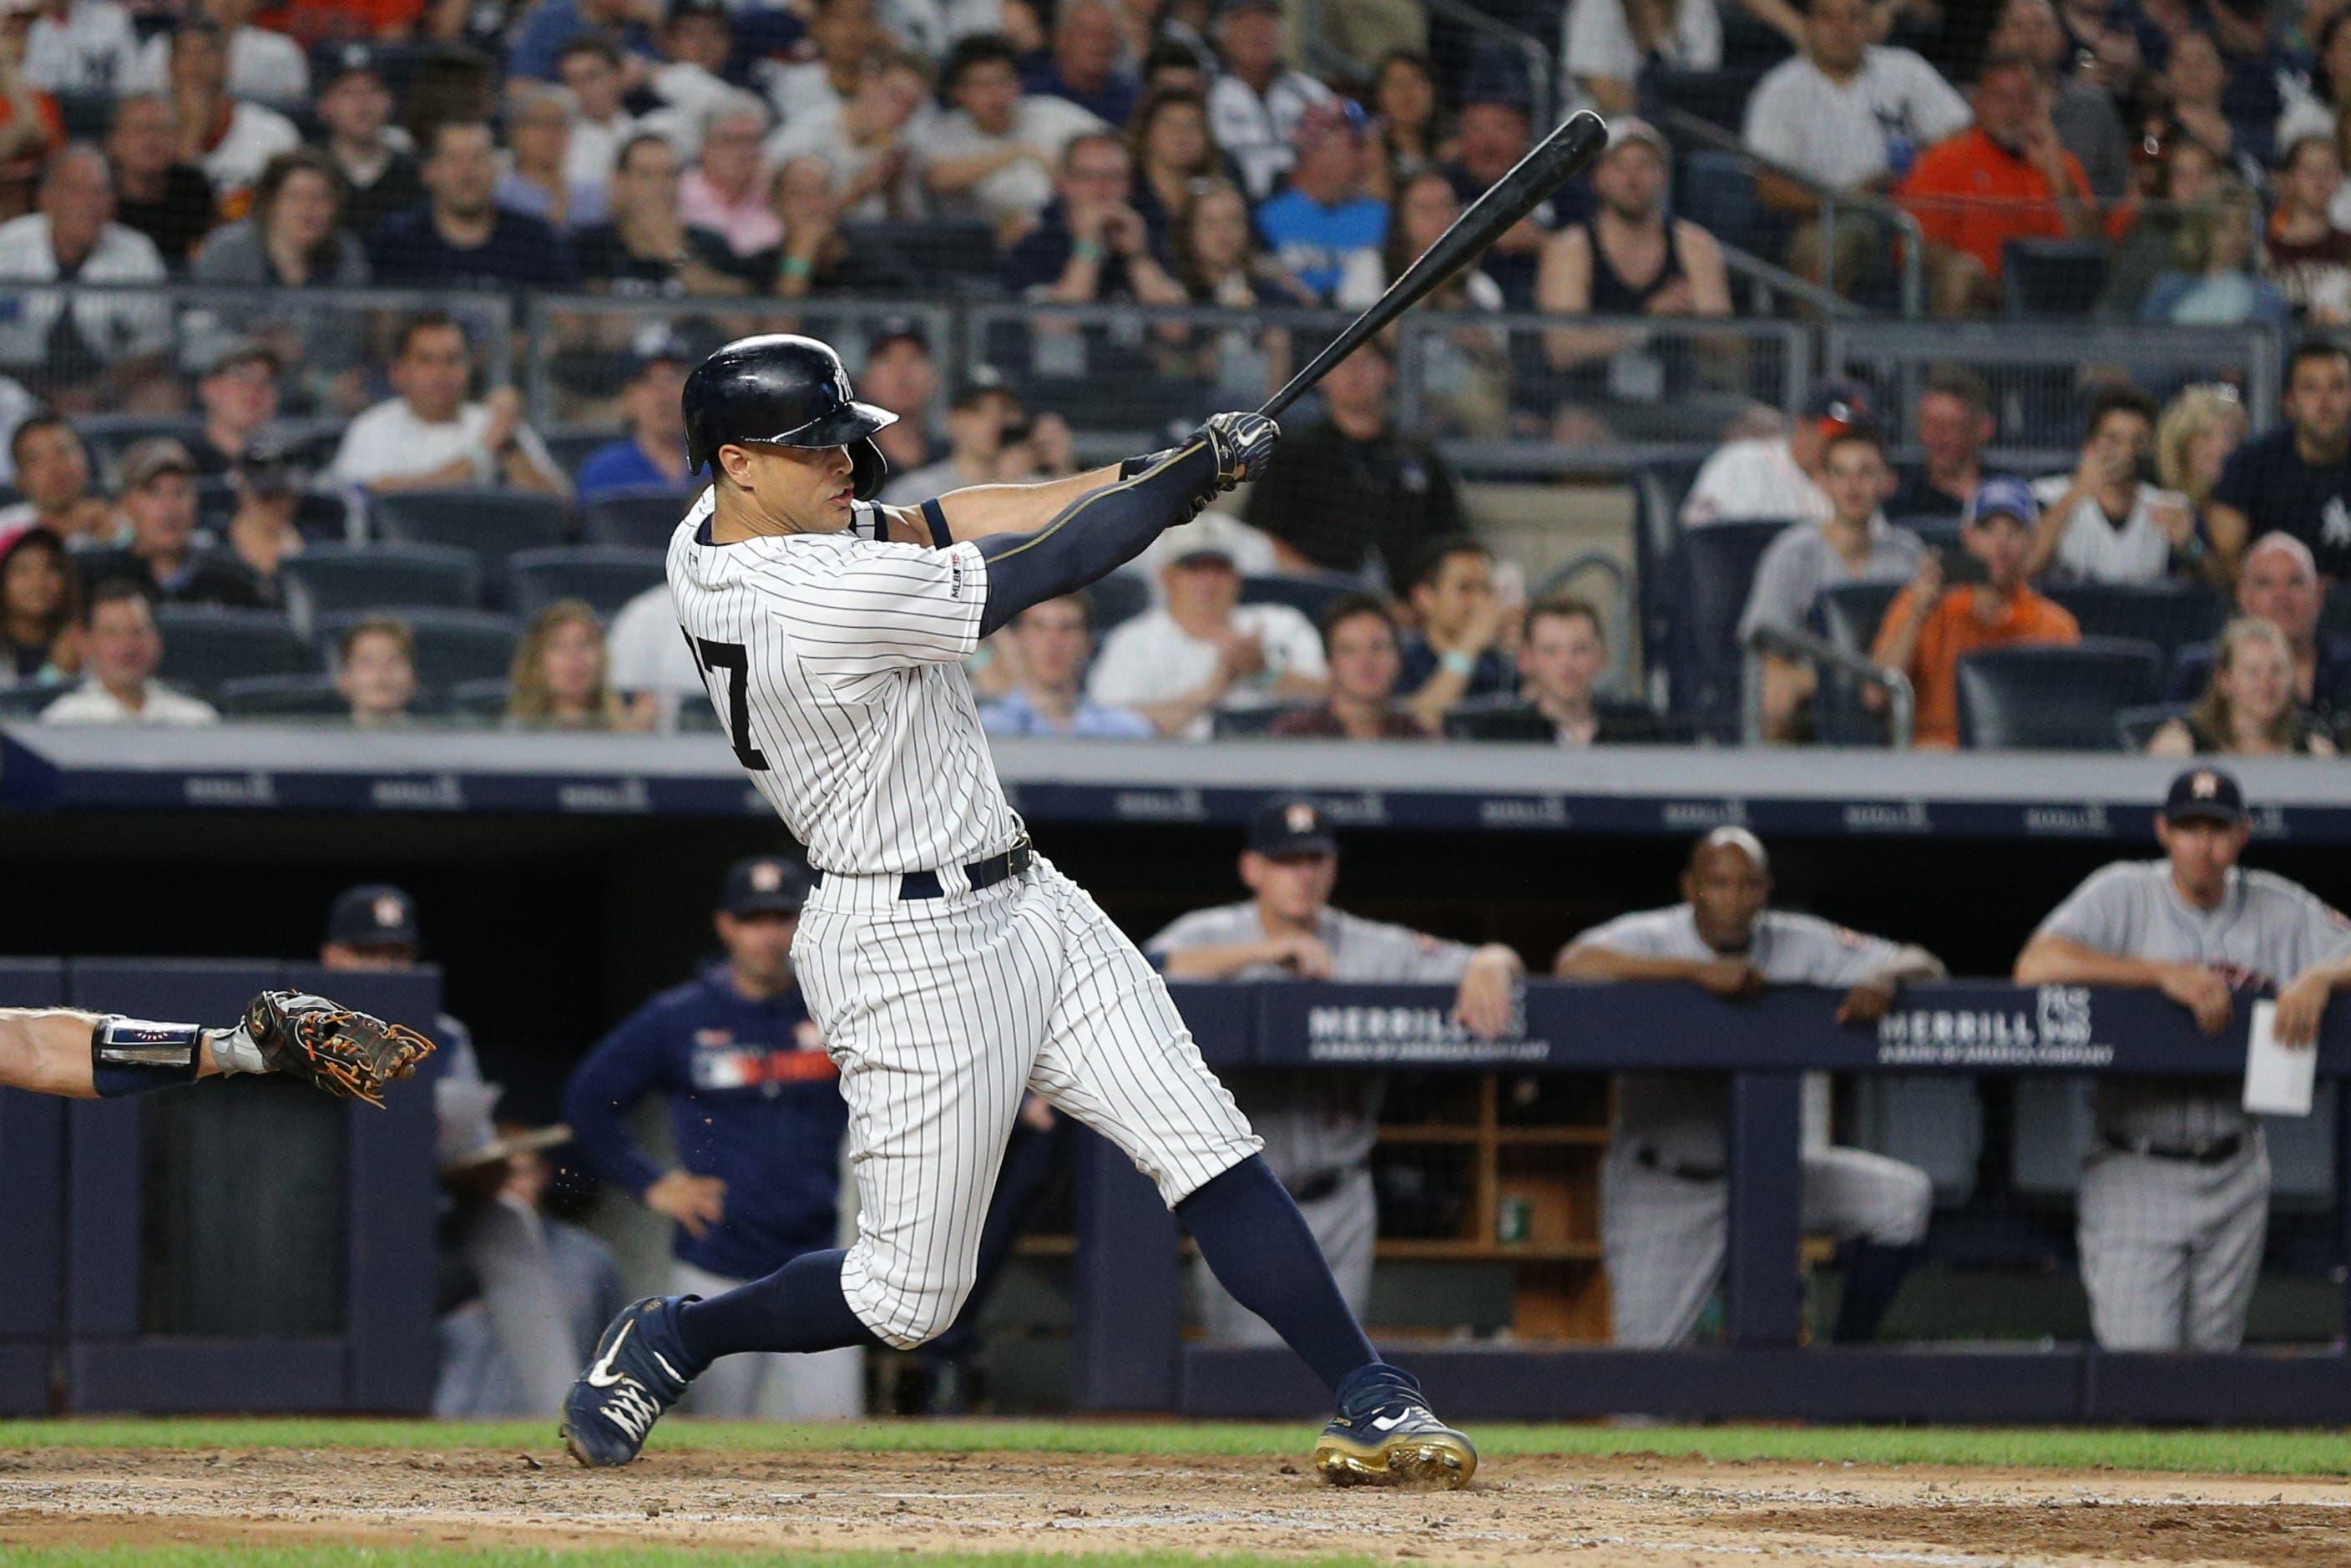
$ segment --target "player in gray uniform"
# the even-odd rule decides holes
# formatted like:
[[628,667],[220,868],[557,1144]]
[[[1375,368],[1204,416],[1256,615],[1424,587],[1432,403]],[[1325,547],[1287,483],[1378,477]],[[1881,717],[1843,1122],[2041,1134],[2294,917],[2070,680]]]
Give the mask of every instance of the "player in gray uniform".
[[[2014,966],[2017,983],[2157,988],[2188,1009],[2208,1036],[2227,1028],[2236,992],[2276,994],[2275,1037],[2286,1046],[2311,1045],[2330,997],[2351,978],[2351,921],[2288,879],[2236,865],[2251,832],[2241,788],[2228,773],[2198,767],[2174,779],[2154,828],[2165,859],[2113,863],[2093,873],[2039,926]],[[2242,1109],[2239,1058],[2217,1051],[2213,1078],[2105,1077],[2096,1085],[2094,1146],[2086,1157],[2077,1201],[2078,1244],[2095,1336],[2101,1347],[2114,1351],[2233,1350],[2241,1342],[2263,1250],[2271,1173],[2260,1124]]]
[[[1839,1022],[1871,1023],[1889,1010],[1905,981],[1942,977],[1942,963],[1923,949],[1859,934],[1811,915],[1770,910],[1770,862],[1761,842],[1743,829],[1725,827],[1696,844],[1682,879],[1683,904],[1620,917],[1578,936],[1558,956],[1557,974],[1583,979],[1689,981],[1727,1000],[1742,1000],[1777,984],[1850,988],[1836,1015]],[[1628,1347],[1667,1348],[1688,1341],[1720,1275],[1727,1239],[1727,1085],[1719,1074],[1675,1073],[1619,1078],[1616,1124],[1603,1171],[1603,1233],[1616,1343]],[[1833,1336],[1841,1343],[1873,1339],[1926,1232],[1933,1197],[1928,1176],[1909,1165],[1860,1149],[1823,1146],[1802,1152],[1801,1222],[1806,1230],[1828,1230],[1847,1245],[1843,1294]]]
[[[1475,947],[1344,913],[1328,904],[1338,869],[1337,845],[1325,815],[1310,800],[1288,798],[1269,801],[1254,814],[1238,872],[1252,898],[1186,915],[1149,940],[1144,950],[1169,979],[1248,981],[1292,979],[1458,984],[1457,1012],[1472,1031],[1490,1038],[1508,1027],[1524,967],[1517,954],[1499,943]],[[1264,1157],[1297,1202],[1351,1307],[1361,1316],[1368,1299],[1376,1233],[1376,1204],[1369,1162],[1385,1084],[1384,1074],[1274,1070],[1228,1075],[1228,1084],[1265,1145]],[[1253,1344],[1280,1343],[1274,1331],[1220,1288],[1206,1267],[1195,1272],[1204,1329],[1213,1341]]]

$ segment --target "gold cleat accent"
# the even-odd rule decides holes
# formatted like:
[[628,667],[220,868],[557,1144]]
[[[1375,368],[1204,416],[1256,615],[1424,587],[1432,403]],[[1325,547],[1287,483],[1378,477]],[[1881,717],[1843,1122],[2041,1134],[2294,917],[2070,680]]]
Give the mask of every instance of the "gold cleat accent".
[[1382,1442],[1365,1444],[1326,1429],[1312,1456],[1315,1469],[1325,1482],[1338,1486],[1372,1485],[1422,1490],[1457,1490],[1470,1483],[1479,1460],[1474,1446],[1465,1435],[1446,1429],[1398,1434]]

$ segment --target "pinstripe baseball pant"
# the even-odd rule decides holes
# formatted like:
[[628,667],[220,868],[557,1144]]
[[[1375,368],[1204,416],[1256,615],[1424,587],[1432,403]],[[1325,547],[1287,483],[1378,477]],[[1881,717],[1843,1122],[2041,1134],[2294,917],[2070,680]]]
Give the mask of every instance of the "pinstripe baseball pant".
[[2102,1149],[2085,1161],[2077,1200],[2077,1239],[2095,1334],[2100,1347],[2113,1351],[2232,1351],[2241,1344],[2263,1251],[2272,1177],[2265,1145],[2257,1127],[2236,1155],[2216,1166]]
[[952,1324],[973,1284],[980,1234],[1003,1151],[1024,1091],[1030,1090],[1116,1144],[1157,1186],[1169,1207],[1261,1147],[1230,1095],[1207,1069],[1158,975],[1085,892],[1039,856],[1025,873],[978,892],[901,901],[897,876],[826,876],[805,906],[792,952],[809,1006],[838,1068],[850,1113],[850,1160],[860,1192],[858,1235],[842,1265],[842,1290],[852,1308],[886,1343],[911,1348]]

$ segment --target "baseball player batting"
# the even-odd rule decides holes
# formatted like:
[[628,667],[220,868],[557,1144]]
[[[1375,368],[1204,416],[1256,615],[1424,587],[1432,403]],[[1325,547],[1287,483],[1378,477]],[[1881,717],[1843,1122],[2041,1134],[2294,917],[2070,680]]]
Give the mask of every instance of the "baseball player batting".
[[336,1097],[361,1099],[379,1106],[387,1083],[408,1076],[434,1050],[432,1042],[415,1032],[310,994],[279,990],[256,995],[237,1024],[223,1030],[57,1009],[0,1009],[0,1085],[71,1098],[121,1097],[237,1073],[284,1072]]
[[872,505],[888,466],[871,437],[895,416],[856,401],[837,354],[807,337],[770,334],[726,345],[691,373],[684,395],[691,465],[715,475],[672,538],[666,568],[682,624],[739,762],[807,851],[813,883],[792,951],[811,1013],[841,1072],[862,1210],[854,1245],[797,1257],[772,1275],[707,1301],[675,1295],[636,1301],[611,1322],[565,1404],[565,1439],[583,1465],[624,1465],[696,1374],[727,1354],[920,1344],[950,1327],[972,1286],[983,1219],[1014,1117],[1029,1091],[1115,1142],[1155,1184],[1226,1290],[1275,1329],[1332,1389],[1337,1414],[1318,1442],[1314,1464],[1326,1480],[1465,1484],[1478,1462],[1469,1439],[1436,1418],[1411,1375],[1381,1360],[1344,1301],[1298,1209],[1259,1155],[1260,1142],[1201,1057],[1158,975],[1088,895],[1035,852],[999,786],[963,664],[982,639],[1029,607],[1098,580],[1266,464],[1280,434],[1269,417],[1219,413],[1173,448],[1061,481],[965,488],[912,508]]

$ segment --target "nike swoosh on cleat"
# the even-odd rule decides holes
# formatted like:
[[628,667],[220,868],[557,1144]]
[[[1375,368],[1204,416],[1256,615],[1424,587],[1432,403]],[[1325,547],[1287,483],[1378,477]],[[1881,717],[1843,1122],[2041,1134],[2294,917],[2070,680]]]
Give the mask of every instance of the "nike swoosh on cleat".
[[585,1375],[585,1381],[591,1386],[601,1388],[610,1387],[619,1381],[620,1375],[614,1371],[614,1363],[629,1333],[635,1327],[633,1321],[623,1325],[603,1357],[590,1366]]
[[1406,1416],[1396,1416],[1375,1417],[1369,1423],[1374,1429],[1384,1432],[1392,1430],[1405,1422]]

